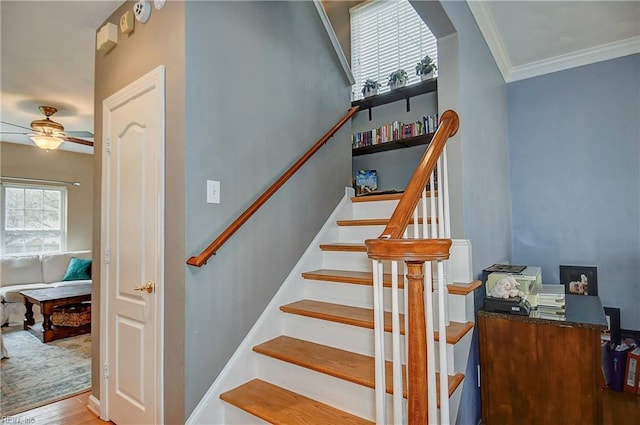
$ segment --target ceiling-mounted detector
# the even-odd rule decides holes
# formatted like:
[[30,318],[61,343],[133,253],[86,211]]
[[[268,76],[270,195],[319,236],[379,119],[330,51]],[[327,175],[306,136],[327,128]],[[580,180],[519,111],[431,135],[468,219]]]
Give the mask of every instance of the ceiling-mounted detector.
[[143,24],[147,22],[151,13],[151,6],[148,0],[139,0],[133,7],[133,11],[136,19]]
[[166,2],[166,0],[154,0],[154,5],[155,9],[159,10],[163,8],[165,6]]

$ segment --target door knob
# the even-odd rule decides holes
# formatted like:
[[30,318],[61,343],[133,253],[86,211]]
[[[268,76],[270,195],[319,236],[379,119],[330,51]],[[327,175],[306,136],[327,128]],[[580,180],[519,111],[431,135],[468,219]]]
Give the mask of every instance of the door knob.
[[152,281],[147,281],[143,286],[134,288],[134,290],[139,291],[144,291],[148,293],[152,293],[154,289],[154,285]]

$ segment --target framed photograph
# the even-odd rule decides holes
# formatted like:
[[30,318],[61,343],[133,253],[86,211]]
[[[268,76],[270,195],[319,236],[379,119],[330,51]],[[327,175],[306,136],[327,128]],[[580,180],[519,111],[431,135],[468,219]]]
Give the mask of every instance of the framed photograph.
[[607,320],[608,328],[606,331],[602,331],[601,340],[613,342],[615,345],[619,345],[621,342],[620,315],[620,309],[618,308],[604,307],[605,316]]
[[571,294],[597,296],[598,295],[597,282],[597,268],[590,266],[575,266],[559,265],[560,277],[560,283],[564,285],[566,294]]

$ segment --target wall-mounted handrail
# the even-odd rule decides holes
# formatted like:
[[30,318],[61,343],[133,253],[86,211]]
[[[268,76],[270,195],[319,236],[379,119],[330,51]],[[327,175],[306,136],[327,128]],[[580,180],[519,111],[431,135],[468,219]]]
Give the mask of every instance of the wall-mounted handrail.
[[198,255],[190,257],[186,263],[190,265],[200,267],[205,264],[208,260],[260,207],[269,200],[272,195],[287,182],[290,177],[299,169],[358,111],[359,107],[355,106],[350,108],[347,113],[283,174],[259,197],[232,223],[208,246]]

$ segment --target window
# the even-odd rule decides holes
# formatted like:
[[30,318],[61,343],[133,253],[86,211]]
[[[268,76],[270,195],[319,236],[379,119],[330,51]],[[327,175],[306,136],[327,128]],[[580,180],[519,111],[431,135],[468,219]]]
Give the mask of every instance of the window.
[[66,247],[66,189],[58,187],[44,187],[21,185],[2,184],[2,254],[13,254],[43,252],[57,252],[64,251]]
[[407,0],[376,0],[351,9],[351,45],[352,57],[351,66],[356,82],[353,87],[353,98],[358,99],[362,97],[362,88],[365,80],[370,79],[376,80],[381,85],[380,92],[390,91],[387,83],[389,74],[399,69],[404,69],[409,77],[408,85],[420,81],[420,77],[415,74],[415,66],[427,53],[437,65],[437,44],[434,36]]

